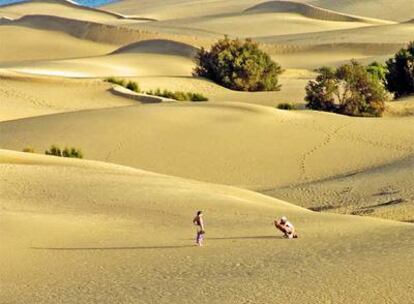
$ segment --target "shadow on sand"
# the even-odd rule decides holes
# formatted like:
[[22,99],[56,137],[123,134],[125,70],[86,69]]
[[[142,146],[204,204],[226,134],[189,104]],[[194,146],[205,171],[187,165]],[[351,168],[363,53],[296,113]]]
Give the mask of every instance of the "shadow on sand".
[[[262,240],[271,239],[284,239],[283,236],[277,236],[271,235],[273,236],[243,236],[225,237],[206,237],[206,240],[210,241],[211,240],[245,240],[264,239]],[[189,240],[191,239],[187,239],[185,240]]]
[[[117,250],[140,250],[171,249],[194,248],[198,246],[192,245],[171,245],[169,246],[133,246],[111,247],[30,247],[30,249],[37,250],[62,251],[96,251]],[[264,239],[262,240],[271,239],[284,239],[280,236],[276,236],[246,236],[224,237],[216,237],[206,238],[209,240],[215,241],[226,240],[245,240]],[[182,239],[185,240],[193,240],[191,239]]]
[[37,250],[45,250],[66,251],[84,251],[88,250],[92,251],[107,250],[140,250],[161,249],[175,249],[186,248],[195,247],[195,245],[178,245],[174,246],[133,246],[127,247],[129,246],[119,247],[30,247],[30,249]]

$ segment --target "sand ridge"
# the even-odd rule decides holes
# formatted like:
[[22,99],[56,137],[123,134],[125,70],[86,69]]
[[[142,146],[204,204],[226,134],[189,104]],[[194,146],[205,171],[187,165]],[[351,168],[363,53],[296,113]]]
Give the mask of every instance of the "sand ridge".
[[[414,194],[414,100],[412,96],[388,104],[383,118],[358,118],[305,110],[304,98],[306,83],[316,76],[314,69],[323,65],[336,66],[355,58],[364,63],[383,62],[412,38],[413,26],[407,1],[352,1],[174,0],[123,0],[95,9],[85,8],[63,0],[42,0],[0,7],[0,57],[0,303],[92,303],[185,304],[194,302],[214,304],[271,303],[277,301],[287,303],[412,303],[414,244],[413,206]],[[276,92],[235,92],[210,81],[193,75],[195,53],[199,47],[207,47],[224,36],[255,39],[285,69],[279,80],[283,90]],[[208,103],[181,102],[140,94],[104,81],[109,76],[136,82],[144,92],[155,89],[201,93],[209,98]],[[296,225],[300,238],[292,241],[283,239],[273,226],[273,219],[285,215]],[[207,235],[204,249],[194,246],[193,215],[204,209]],[[43,155],[52,144],[82,149],[85,159],[70,159]],[[288,102],[295,105],[295,111],[277,110],[277,105]],[[21,153],[24,148],[33,148],[36,153]]]

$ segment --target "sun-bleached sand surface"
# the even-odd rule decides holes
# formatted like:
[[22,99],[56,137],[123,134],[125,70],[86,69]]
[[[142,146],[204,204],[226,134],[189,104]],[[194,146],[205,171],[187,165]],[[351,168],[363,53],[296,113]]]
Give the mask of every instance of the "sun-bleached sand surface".
[[[339,1],[182,0],[120,1],[94,9],[85,8],[64,0],[37,0],[0,7],[0,303],[181,303],[319,303],[413,303],[414,245],[414,98],[409,96],[399,101],[388,102],[384,117],[375,119],[349,117],[306,110],[304,104],[305,84],[315,77],[314,69],[323,65],[336,66],[353,58],[367,64],[375,60],[383,62],[411,39],[414,28],[411,1]],[[275,92],[235,92],[205,79],[193,76],[194,56],[201,46],[207,47],[223,36],[252,38],[284,68],[280,81],[283,90]],[[104,81],[108,76],[138,82],[143,91],[159,89],[203,93],[210,101],[201,103],[179,102],[138,94]],[[299,240],[284,240],[275,230],[271,221],[285,214],[298,228]],[[194,247],[193,216],[200,208],[206,212],[206,247]],[[67,159],[43,155],[52,144],[82,149],[85,159]],[[287,101],[298,108],[293,111],[278,110],[276,106]],[[22,153],[23,148],[32,148],[36,153]]]

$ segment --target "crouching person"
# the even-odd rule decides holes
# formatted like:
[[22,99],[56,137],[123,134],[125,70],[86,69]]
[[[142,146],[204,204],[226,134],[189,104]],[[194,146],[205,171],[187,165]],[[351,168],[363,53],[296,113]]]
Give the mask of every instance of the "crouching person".
[[275,220],[274,223],[275,227],[283,233],[285,238],[291,239],[296,238],[298,238],[298,236],[295,231],[295,229],[292,223],[288,221],[286,217],[284,216],[279,219],[280,220]]

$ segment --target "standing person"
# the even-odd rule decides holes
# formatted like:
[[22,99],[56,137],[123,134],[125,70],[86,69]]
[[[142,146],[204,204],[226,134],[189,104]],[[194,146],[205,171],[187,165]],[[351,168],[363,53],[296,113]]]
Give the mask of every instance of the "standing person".
[[274,223],[275,227],[279,230],[284,233],[284,237],[290,239],[294,238],[298,238],[298,236],[295,231],[295,229],[292,223],[289,222],[285,216],[284,216],[279,219],[280,220],[275,220]]
[[198,211],[194,219],[193,220],[193,224],[197,226],[196,243],[199,246],[203,246],[204,234],[205,234],[203,216],[203,211]]

